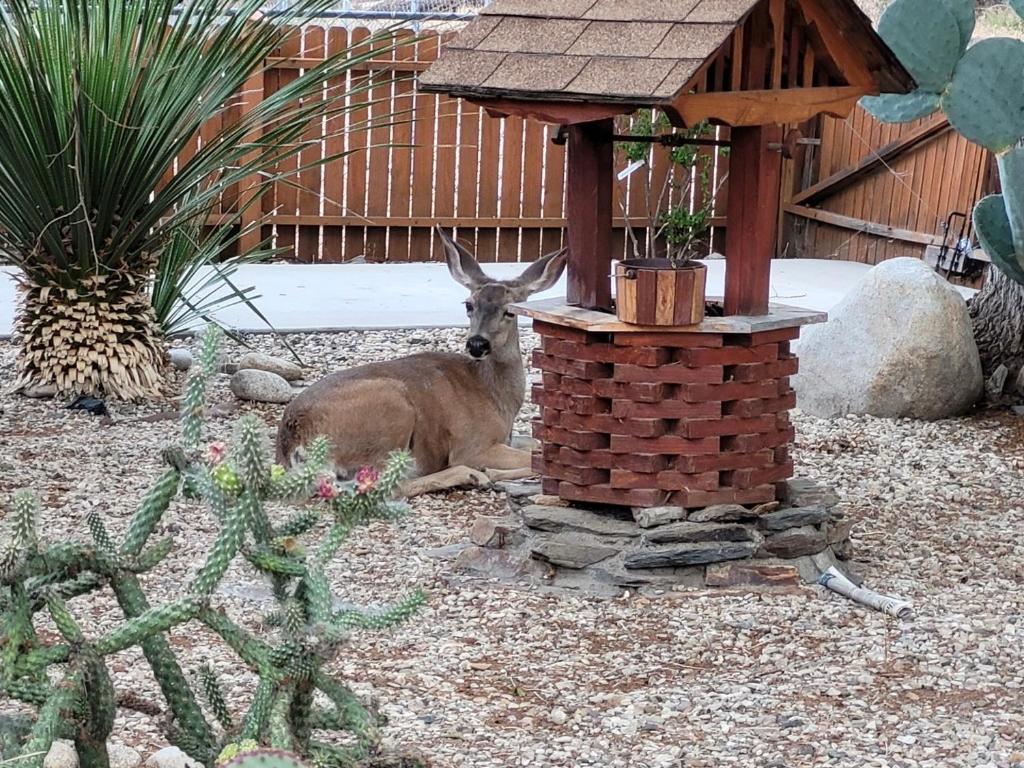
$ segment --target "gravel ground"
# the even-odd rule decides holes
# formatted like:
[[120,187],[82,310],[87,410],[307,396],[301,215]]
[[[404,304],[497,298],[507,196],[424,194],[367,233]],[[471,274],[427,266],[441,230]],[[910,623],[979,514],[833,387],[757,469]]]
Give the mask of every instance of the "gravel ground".
[[[420,750],[436,766],[633,766],[1024,766],[1024,419],[995,414],[931,424],[861,418],[826,421],[797,416],[799,473],[833,483],[857,523],[858,569],[874,587],[912,599],[917,618],[903,623],[863,609],[816,587],[770,592],[670,592],[661,596],[625,595],[613,601],[450,579],[450,563],[427,556],[427,551],[462,541],[476,515],[502,509],[504,499],[484,491],[415,500],[413,516],[398,526],[377,524],[358,533],[329,573],[337,593],[360,604],[389,600],[422,586],[430,602],[419,619],[391,633],[359,635],[335,664],[335,671],[378,699],[391,721],[384,734],[391,744]],[[86,535],[85,516],[95,506],[120,533],[139,496],[160,471],[158,449],[176,435],[173,420],[138,420],[173,407],[171,402],[116,408],[111,422],[61,409],[56,403],[0,396],[0,499],[16,488],[34,487],[44,500],[43,529],[49,537]],[[461,331],[411,331],[302,336],[292,341],[316,373],[427,348],[458,348]],[[201,509],[176,501],[164,528],[175,537],[175,551],[143,585],[154,603],[176,596],[212,541],[216,527]],[[210,659],[242,704],[253,680],[224,648],[192,625],[172,637],[188,669]],[[266,593],[250,571],[235,565],[218,600],[246,624],[255,624]],[[114,739],[146,754],[163,744],[157,719],[122,711]],[[71,605],[94,634],[119,619],[109,599],[91,597]],[[152,694],[155,683],[134,652],[116,657],[122,687]],[[11,380],[15,350],[0,343],[0,383]],[[211,422],[210,439],[228,438],[230,418]],[[215,387],[214,401],[232,403],[225,377]],[[277,340],[256,336],[254,346],[281,354]],[[272,426],[280,408],[255,408]]]

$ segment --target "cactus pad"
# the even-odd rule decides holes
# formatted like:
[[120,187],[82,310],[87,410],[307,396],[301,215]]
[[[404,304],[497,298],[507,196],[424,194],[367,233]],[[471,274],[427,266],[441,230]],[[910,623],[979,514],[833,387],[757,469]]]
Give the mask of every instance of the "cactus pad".
[[1024,20],[1024,0],[1008,0],[1009,4],[1018,15]]
[[888,123],[908,123],[928,116],[940,109],[940,98],[938,94],[921,90],[908,94],[885,94],[875,97],[864,97],[859,104],[878,120]]
[[961,45],[960,54],[966,51],[972,39],[976,23],[975,0],[940,0],[941,4],[945,6],[953,15],[957,21],[960,32]]
[[969,140],[998,153],[1014,145],[1024,134],[1024,61],[1024,42],[1006,38],[992,38],[977,43],[968,50],[957,67],[951,84],[943,99],[943,107],[952,125]]
[[997,266],[1015,281],[1024,284],[1024,266],[1014,250],[1012,233],[1003,195],[992,195],[981,200],[976,206],[974,212],[974,221],[976,233],[983,248]]
[[960,25],[954,13],[947,7],[952,0],[944,0],[940,4],[934,0],[901,0],[890,5],[882,17],[878,26],[879,33],[911,74],[922,90],[940,93],[946,88],[963,51]]
[[1024,267],[1024,147],[1018,146],[1004,153],[997,158],[1006,212],[1011,230],[1015,252],[1018,260]]

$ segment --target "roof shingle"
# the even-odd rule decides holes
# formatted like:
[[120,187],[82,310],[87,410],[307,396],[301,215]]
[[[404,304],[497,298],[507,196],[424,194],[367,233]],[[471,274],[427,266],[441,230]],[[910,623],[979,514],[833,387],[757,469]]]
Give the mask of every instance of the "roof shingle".
[[671,29],[671,25],[664,23],[643,23],[591,22],[567,52],[572,55],[649,57],[661,43]]
[[583,14],[584,18],[599,20],[622,21],[657,21],[674,22],[683,21],[691,10],[698,4],[699,0],[598,0]]
[[521,17],[506,17],[481,41],[474,46],[478,50],[529,53],[563,53],[573,44],[588,25],[586,21],[561,19],[545,19]]

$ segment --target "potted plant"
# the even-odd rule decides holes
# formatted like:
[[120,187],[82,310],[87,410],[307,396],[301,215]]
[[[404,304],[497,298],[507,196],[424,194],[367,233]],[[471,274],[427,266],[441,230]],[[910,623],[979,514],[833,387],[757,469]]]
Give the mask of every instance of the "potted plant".
[[[620,198],[626,221],[627,247],[631,255],[616,266],[617,317],[625,323],[659,326],[681,326],[699,324],[705,316],[707,266],[695,259],[707,252],[714,196],[710,192],[714,154],[702,153],[696,141],[706,141],[713,132],[705,122],[686,131],[665,133],[670,128],[667,118],[646,109],[633,119],[623,132],[637,139],[619,144],[627,166],[618,178],[622,186]],[[647,219],[639,228],[629,216],[627,183],[631,185],[640,184],[646,200]],[[653,146],[667,145],[669,168],[659,183],[651,172]],[[660,188],[655,195],[653,187],[656,183]]]

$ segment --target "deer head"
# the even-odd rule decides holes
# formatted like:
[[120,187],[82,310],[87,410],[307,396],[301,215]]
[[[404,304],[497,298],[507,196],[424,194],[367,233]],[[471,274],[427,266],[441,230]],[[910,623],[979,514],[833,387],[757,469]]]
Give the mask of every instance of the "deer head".
[[438,226],[438,232],[445,246],[447,264],[452,277],[472,293],[465,304],[470,321],[470,329],[466,344],[467,351],[473,358],[482,359],[493,353],[513,351],[518,355],[518,330],[515,317],[509,310],[509,305],[526,300],[531,295],[548,289],[557,282],[566,265],[567,253],[565,249],[545,256],[532,264],[515,280],[501,281],[490,278],[483,272],[475,257]]

